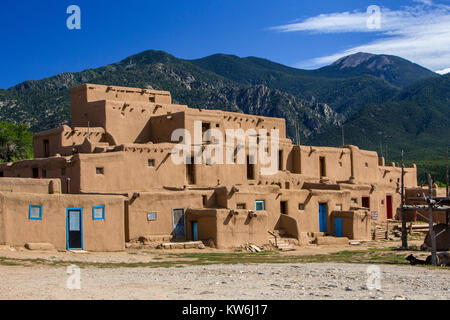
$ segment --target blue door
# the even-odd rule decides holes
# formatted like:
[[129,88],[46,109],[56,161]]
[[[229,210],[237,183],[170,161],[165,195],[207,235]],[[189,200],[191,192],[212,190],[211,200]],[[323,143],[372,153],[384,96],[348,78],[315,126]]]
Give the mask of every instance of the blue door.
[[184,209],[172,209],[173,217],[173,225],[174,229],[173,233],[174,237],[179,238],[181,238],[185,237],[185,222]]
[[198,222],[192,222],[192,227],[193,241],[198,241]]
[[67,214],[67,220],[66,224],[67,232],[67,249],[70,250],[79,249],[83,249],[83,238],[82,215],[82,208],[69,208],[66,210]]
[[343,237],[343,219],[341,218],[335,218],[335,237]]
[[320,232],[326,232],[327,230],[327,204],[319,204],[319,218]]

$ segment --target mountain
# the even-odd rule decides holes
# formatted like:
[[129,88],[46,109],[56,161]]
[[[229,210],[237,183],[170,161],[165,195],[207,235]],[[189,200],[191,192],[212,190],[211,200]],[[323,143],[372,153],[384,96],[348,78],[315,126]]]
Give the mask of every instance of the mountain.
[[[345,143],[357,145],[361,147],[376,150],[388,157],[388,161],[401,160],[401,150],[404,150],[407,163],[415,162],[419,165],[420,179],[425,182],[424,172],[428,172],[441,181],[445,181],[445,168],[446,147],[450,145],[450,74],[440,77],[434,77],[417,81],[400,92],[390,101],[380,104],[367,104],[357,113],[352,116],[344,125]],[[333,127],[325,133],[318,134],[308,142],[319,145],[341,145],[341,128]]]
[[337,78],[361,76],[369,74],[384,80],[393,85],[398,87],[403,88],[413,83],[418,80],[429,77],[437,76],[437,74],[421,66],[399,57],[387,55],[377,55],[366,53],[359,53],[341,58],[329,66],[323,67],[315,72],[325,77]]
[[[129,57],[119,62],[95,69],[90,69],[74,73],[63,73],[46,79],[24,82],[5,90],[0,89],[0,120],[26,124],[34,132],[49,129],[70,122],[70,88],[87,82],[92,83],[148,88],[171,91],[174,102],[188,105],[195,108],[209,108],[286,118],[288,135],[296,138],[298,129],[302,139],[295,143],[340,145],[340,127],[344,123],[348,141],[370,149],[377,149],[380,141],[396,151],[400,146],[412,154],[409,159],[416,161],[432,160],[431,155],[421,152],[428,142],[437,150],[448,137],[449,121],[439,122],[446,119],[449,106],[445,89],[448,77],[439,75],[399,57],[365,54],[358,54],[340,59],[330,66],[315,70],[301,70],[256,57],[241,58],[233,55],[218,54],[195,60],[180,59],[162,51],[149,50]],[[414,120],[408,125],[402,122],[406,116]],[[396,153],[392,151],[390,159],[399,159]],[[440,132],[439,137],[433,140],[436,130]]]

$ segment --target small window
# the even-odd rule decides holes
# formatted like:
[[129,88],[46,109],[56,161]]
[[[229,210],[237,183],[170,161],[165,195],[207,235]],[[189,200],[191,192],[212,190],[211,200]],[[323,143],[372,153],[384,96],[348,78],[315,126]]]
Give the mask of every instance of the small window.
[[202,195],[202,201],[204,207],[207,203],[207,195]]
[[0,171],[0,177],[4,177],[4,175],[3,171]]
[[238,210],[245,210],[246,208],[246,203],[237,203],[236,208]]
[[95,206],[97,207],[93,207],[93,220],[104,220],[105,218],[105,207],[103,206]]
[[149,212],[151,213],[147,213],[147,220],[150,221],[156,221],[157,219],[157,213],[155,212]]
[[66,168],[62,168],[61,171],[61,175],[64,176],[66,175]]
[[365,165],[366,168],[370,167],[369,166],[368,162],[366,162]]
[[357,199],[353,198],[352,200],[351,198],[351,203],[353,204],[357,204]]
[[263,201],[259,200],[261,201],[256,201],[255,204],[255,210],[258,211],[264,211],[265,209],[265,201],[261,200]]
[[42,218],[42,205],[30,205],[29,208],[29,219],[34,220],[41,220]]
[[278,169],[279,171],[283,171],[283,150],[279,150],[278,157]]
[[298,210],[303,211],[304,211],[304,204],[303,203],[299,203],[298,208]]
[[149,159],[148,162],[148,167],[155,167],[155,160],[153,159]]
[[39,169],[37,168],[32,168],[32,177],[34,178],[38,178],[39,176]]
[[342,205],[341,204],[337,204],[336,207],[336,211],[342,211]]
[[321,157],[319,158],[319,162],[320,176],[322,177],[326,177],[326,161],[325,157]]
[[43,141],[44,149],[44,157],[46,158],[50,157],[50,151],[49,140],[45,140]]
[[210,131],[209,131],[211,127],[211,123],[206,122],[202,122],[202,133],[203,141],[209,142],[211,139]]
[[102,167],[97,167],[96,170],[96,174],[101,175],[105,174],[104,173],[104,168]]
[[46,169],[42,169],[42,178],[47,178],[47,170]]
[[219,122],[218,124],[217,122],[216,127],[219,128],[220,126]]

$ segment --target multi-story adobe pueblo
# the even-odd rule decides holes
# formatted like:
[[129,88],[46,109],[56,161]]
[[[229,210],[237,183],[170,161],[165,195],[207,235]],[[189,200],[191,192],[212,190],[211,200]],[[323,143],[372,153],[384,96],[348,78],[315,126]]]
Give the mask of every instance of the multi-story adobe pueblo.
[[[388,164],[375,152],[362,150],[352,145],[337,148],[294,145],[286,136],[285,120],[216,110],[195,109],[172,103],[170,92],[101,85],[85,84],[71,90],[71,125],[35,134],[33,143],[35,159],[0,164],[0,244],[22,246],[28,243],[51,243],[58,249],[81,249],[97,251],[123,250],[126,242],[141,238],[164,241],[189,240],[213,241],[217,248],[231,248],[246,243],[266,245],[273,232],[302,242],[311,235],[317,234],[361,240],[370,239],[373,225],[393,218],[400,201],[401,168]],[[263,149],[270,154],[276,151],[276,171],[265,175],[262,169],[269,166],[254,160],[248,143],[242,150],[233,146],[232,155],[243,154],[244,162],[218,164],[210,159],[199,163],[188,158],[185,164],[172,161],[172,152],[180,141],[171,141],[175,129],[185,129],[193,137],[188,149],[193,150],[190,158],[217,142],[206,133],[211,129],[224,135],[227,129],[255,130],[258,147],[266,140],[257,134],[263,130],[278,130],[277,150],[270,150],[273,146],[270,134]],[[417,171],[415,165],[405,169],[405,187],[417,189]],[[203,135],[199,141],[194,139],[197,123]],[[231,147],[223,143],[224,155]]]

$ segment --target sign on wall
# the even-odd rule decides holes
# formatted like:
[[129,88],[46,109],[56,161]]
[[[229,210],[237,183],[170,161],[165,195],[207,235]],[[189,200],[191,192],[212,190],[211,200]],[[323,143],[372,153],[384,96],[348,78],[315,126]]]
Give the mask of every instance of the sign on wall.
[[371,216],[372,214],[372,220],[378,220],[378,212],[376,211],[372,211]]

